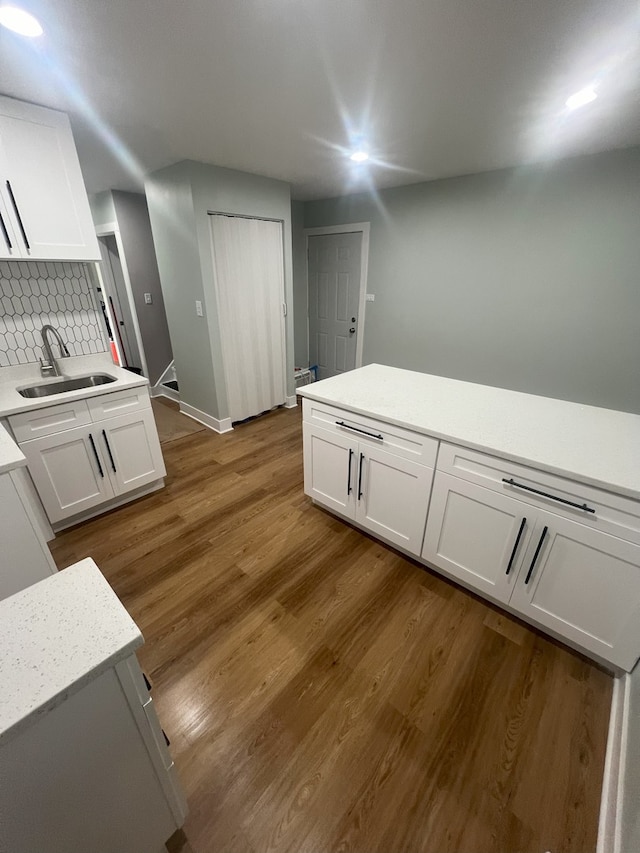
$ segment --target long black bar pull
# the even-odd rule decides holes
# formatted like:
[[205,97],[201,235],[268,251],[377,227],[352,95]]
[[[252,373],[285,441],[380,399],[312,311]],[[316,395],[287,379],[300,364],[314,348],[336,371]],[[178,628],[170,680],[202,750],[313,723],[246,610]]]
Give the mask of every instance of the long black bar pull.
[[352,460],[354,452],[350,447],[349,451],[348,468],[348,478],[347,491],[347,495],[350,495],[352,491],[351,478],[352,480]]
[[13,249],[12,243],[3,217],[0,212],[0,226],[2,230],[5,241],[8,249],[11,250]]
[[530,579],[538,558],[539,554],[549,528],[545,526],[542,532],[531,563],[525,580],[525,586],[529,583]]
[[89,438],[93,451],[101,478],[104,478],[104,474],[100,460],[97,451],[95,444],[94,439],[91,433],[89,433]]
[[353,431],[379,441],[384,441],[384,436],[381,434],[376,434],[372,433],[360,428],[352,426],[342,421],[335,421],[336,425],[341,427],[345,429]]
[[105,443],[108,453],[112,469],[115,474],[116,468],[114,460],[107,436],[106,432],[103,428],[102,432]]
[[363,470],[364,454],[360,452],[359,467],[358,492],[358,500],[360,500],[363,494],[362,489],[362,476]]
[[502,478],[502,482],[515,487],[541,496],[572,507],[591,513],[595,513],[595,509],[589,507],[586,503],[580,504],[528,486],[517,482],[512,478]]
[[516,556],[519,544],[527,521],[526,517],[523,517],[521,523],[510,557],[506,571],[506,575],[510,575],[509,574],[512,568],[513,563]]
[[11,185],[10,181],[6,179],[6,185],[14,210],[26,248],[30,250],[30,246],[20,213]]

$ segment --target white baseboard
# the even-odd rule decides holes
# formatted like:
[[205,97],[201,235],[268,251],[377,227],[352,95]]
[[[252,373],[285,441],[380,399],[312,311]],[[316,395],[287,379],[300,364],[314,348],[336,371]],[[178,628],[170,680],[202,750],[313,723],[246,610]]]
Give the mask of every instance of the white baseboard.
[[180,397],[179,392],[164,385],[154,386],[150,388],[150,395],[152,398],[163,397],[170,399],[176,402],[180,402]]
[[285,408],[297,408],[297,395],[293,395],[291,396],[286,396],[285,401]]
[[218,419],[198,409],[183,402],[180,402],[180,412],[201,423],[217,433],[226,433],[233,430],[232,423],[230,418]]
[[596,853],[621,853],[621,817],[623,801],[623,789],[626,759],[629,716],[630,674],[626,673],[614,680],[603,781]]

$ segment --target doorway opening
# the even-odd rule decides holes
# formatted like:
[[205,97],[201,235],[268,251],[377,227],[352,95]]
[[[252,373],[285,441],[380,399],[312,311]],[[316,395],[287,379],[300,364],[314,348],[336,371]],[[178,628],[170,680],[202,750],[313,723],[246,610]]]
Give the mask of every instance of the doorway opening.
[[127,281],[127,274],[122,261],[115,233],[106,233],[97,236],[102,259],[101,270],[101,296],[115,350],[121,366],[137,373],[147,375],[146,363],[135,312],[135,308]]

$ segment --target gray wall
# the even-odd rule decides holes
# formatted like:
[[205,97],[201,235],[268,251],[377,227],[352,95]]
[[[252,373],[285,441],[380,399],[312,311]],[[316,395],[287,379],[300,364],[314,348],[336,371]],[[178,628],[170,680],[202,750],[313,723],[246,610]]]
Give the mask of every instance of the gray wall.
[[375,294],[375,302],[366,304],[364,363],[379,362],[410,369],[628,411],[640,412],[640,282],[640,147],[523,169],[495,172],[419,184],[380,192],[376,200],[367,194],[305,204],[305,228],[370,220],[371,234],[368,292]]
[[[131,286],[151,384],[156,383],[172,361],[173,357],[169,332],[146,199],[142,194],[118,191],[113,191],[113,199],[118,227]],[[144,300],[144,292],[151,293],[152,303],[147,305]]]
[[218,409],[210,337],[206,319],[195,315],[195,300],[205,301],[199,257],[191,182],[191,163],[183,162],[149,175],[145,187],[157,260],[182,401],[216,417]]
[[306,241],[304,231],[304,202],[294,201],[291,206],[292,228],[293,274],[294,335],[294,349],[295,365],[299,367],[307,367],[309,363],[308,326],[308,301]]
[[116,216],[111,190],[89,196],[90,207],[93,221],[95,226],[100,226],[109,225],[115,222]]
[[[206,164],[187,161],[149,175],[145,184],[178,376],[181,400],[218,419],[228,418],[228,410],[214,284],[209,218],[208,213],[225,213],[283,220],[285,299],[289,306],[293,306],[293,285],[291,231],[291,205],[289,185],[283,182]],[[289,310],[286,323],[287,372],[287,394],[295,394],[293,364],[293,311]],[[203,300],[205,317],[195,317],[195,299]]]

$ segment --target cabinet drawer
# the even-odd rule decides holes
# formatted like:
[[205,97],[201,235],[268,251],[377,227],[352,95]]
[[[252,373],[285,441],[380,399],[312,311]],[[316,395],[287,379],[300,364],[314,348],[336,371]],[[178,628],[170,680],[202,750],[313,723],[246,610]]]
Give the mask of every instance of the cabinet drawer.
[[158,755],[161,759],[164,770],[168,770],[171,766],[173,762],[172,758],[169,752],[165,737],[155,710],[153,699],[149,698],[143,708],[144,712],[151,731]]
[[[556,514],[633,542],[640,543],[640,502],[613,494],[597,488],[500,458],[462,447],[442,442],[440,446],[437,469],[457,477],[481,485],[535,506],[549,510]],[[512,479],[515,483],[507,483],[503,481]],[[581,509],[584,504],[589,509]]]
[[303,403],[303,413],[304,421],[327,430],[350,436],[358,441],[380,447],[390,453],[419,463],[429,467],[434,467],[438,449],[438,440],[422,434],[335,407],[304,398]]
[[20,443],[88,424],[91,420],[86,400],[77,400],[66,403],[12,415],[8,419],[16,439]]
[[150,397],[146,386],[130,388],[90,398],[87,401],[91,419],[95,423],[109,418],[150,407]]

